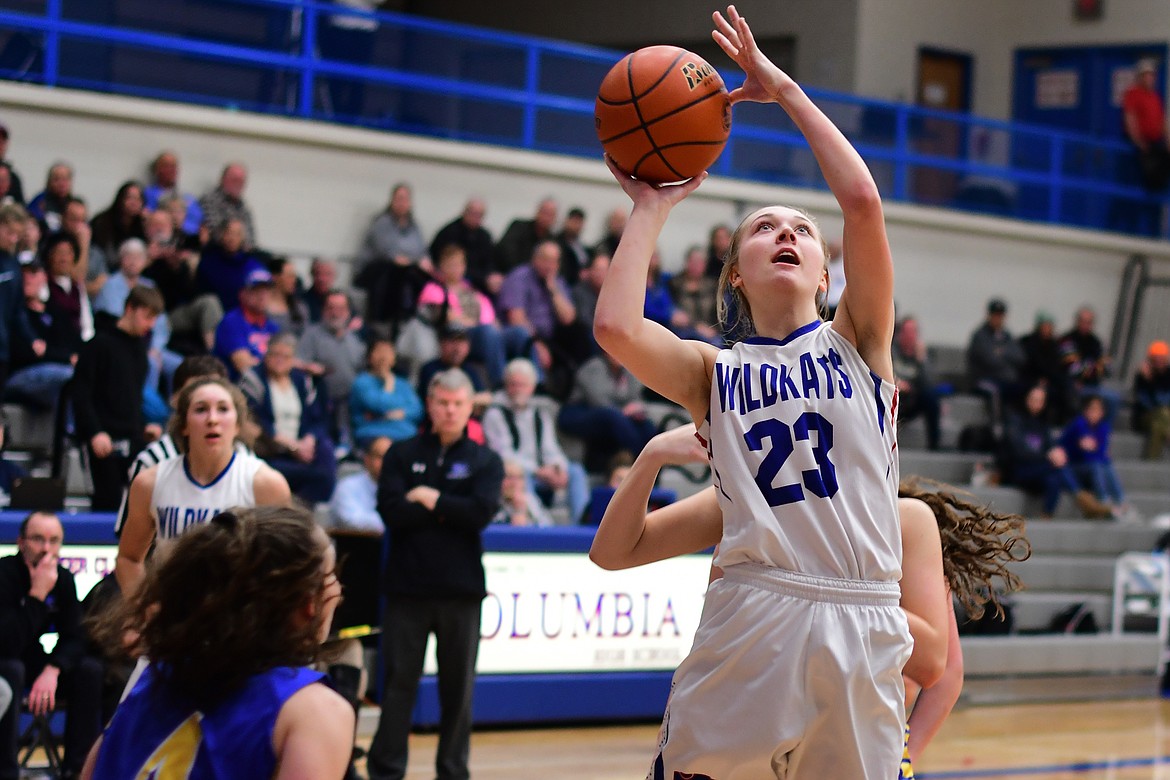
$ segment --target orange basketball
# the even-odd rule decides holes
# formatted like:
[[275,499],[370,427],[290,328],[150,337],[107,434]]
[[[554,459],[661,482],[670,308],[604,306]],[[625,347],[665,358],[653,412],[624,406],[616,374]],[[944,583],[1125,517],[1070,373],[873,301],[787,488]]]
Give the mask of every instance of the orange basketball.
[[628,55],[614,66],[601,83],[595,105],[595,123],[598,136],[607,153],[623,171],[641,180],[653,183],[673,182],[688,179],[704,171],[718,158],[728,138],[731,121],[731,108],[727,90],[719,73],[703,59],[679,47],[662,45],[643,48]]

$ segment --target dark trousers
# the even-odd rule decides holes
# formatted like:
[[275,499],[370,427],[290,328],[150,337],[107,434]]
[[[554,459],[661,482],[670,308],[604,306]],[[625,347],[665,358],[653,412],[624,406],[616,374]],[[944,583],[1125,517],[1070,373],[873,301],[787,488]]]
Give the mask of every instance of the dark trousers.
[[335,488],[337,467],[333,441],[323,436],[318,439],[313,460],[308,463],[289,457],[269,458],[267,463],[284,476],[293,494],[312,504],[328,502]]
[[427,637],[433,633],[436,639],[440,709],[439,739],[435,764],[437,780],[466,780],[469,776],[468,766],[472,725],[472,698],[479,641],[481,605],[479,599],[417,599],[390,597],[384,615],[382,642],[382,653],[385,675],[381,717],[367,759],[370,780],[401,780],[405,775],[413,710],[422,673]]
[[900,404],[898,413],[899,423],[908,422],[921,415],[924,419],[926,428],[928,450],[935,450],[939,449],[940,435],[940,402],[933,389],[925,389],[920,391],[914,390],[899,395]]
[[122,496],[127,484],[128,469],[132,459],[142,449],[141,442],[130,441],[124,446],[119,447],[120,440],[115,440],[115,450],[103,458],[96,457],[90,444],[86,442],[86,453],[94,490],[91,501],[91,510],[96,511],[115,511],[119,509]]
[[584,404],[568,404],[563,406],[558,417],[558,425],[567,433],[585,440],[589,451],[591,467],[602,466],[619,451],[626,451],[635,457],[658,431],[651,420],[628,417],[618,407],[602,406],[591,406]]
[[[84,657],[72,671],[60,674],[57,696],[63,702],[66,715],[63,769],[71,774],[79,772],[90,749],[102,730],[102,707],[101,700],[103,669],[101,662],[91,657]],[[22,708],[19,703],[26,689],[40,673],[43,666],[36,668],[28,667],[19,659],[0,659],[0,676],[8,682],[13,692],[13,702],[0,721],[0,780],[16,780],[19,776],[17,749],[19,720]]]

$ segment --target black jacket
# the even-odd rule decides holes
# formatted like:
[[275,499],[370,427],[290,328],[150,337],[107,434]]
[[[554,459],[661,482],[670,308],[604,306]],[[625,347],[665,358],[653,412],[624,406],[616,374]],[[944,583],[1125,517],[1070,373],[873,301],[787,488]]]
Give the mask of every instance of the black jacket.
[[[76,428],[83,441],[87,441],[100,432],[105,432],[113,439],[128,439],[136,443],[142,439],[145,424],[142,410],[144,385],[147,373],[148,337],[135,337],[113,325],[98,331],[94,338],[81,348],[72,381],[72,396]],[[142,447],[135,445],[133,453]]]
[[[437,435],[426,433],[394,443],[386,454],[378,487],[378,510],[388,531],[389,550],[385,570],[385,592],[389,595],[417,597],[482,599],[486,595],[481,532],[491,521],[499,507],[504,464],[495,452],[464,437],[442,452]],[[410,489],[420,485],[436,488],[440,493],[434,512],[405,498]]]
[[[49,662],[65,673],[74,668],[84,654],[86,642],[81,623],[81,609],[77,596],[73,575],[64,567],[58,566],[58,581],[44,602],[28,596],[31,582],[28,568],[20,554],[0,558],[0,657],[22,659],[27,669],[36,670]],[[59,639],[52,653],[46,656],[39,640],[40,635],[56,631]]]

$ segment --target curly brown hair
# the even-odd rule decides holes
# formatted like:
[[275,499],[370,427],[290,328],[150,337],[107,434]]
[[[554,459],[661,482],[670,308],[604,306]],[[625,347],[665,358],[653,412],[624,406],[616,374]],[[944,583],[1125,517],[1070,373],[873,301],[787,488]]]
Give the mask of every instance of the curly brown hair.
[[[1003,616],[1003,608],[999,600],[999,591],[1012,592],[1023,588],[1020,579],[1008,568],[1009,564],[1026,560],[1031,554],[1031,546],[1024,534],[1024,518],[1020,515],[998,513],[978,503],[975,497],[949,485],[921,478],[902,481],[899,486],[899,497],[917,499],[926,503],[935,515],[941,538],[944,574],[950,589],[973,619],[981,618],[987,604],[993,605],[997,616]],[[993,582],[996,578],[1002,582],[1002,588],[996,588]]]
[[[303,666],[317,659],[325,611],[326,581],[333,573],[324,571],[330,541],[307,511],[289,506],[228,509],[178,538],[158,565],[150,568],[138,591],[93,626],[95,636],[110,649],[120,645],[124,652],[126,632],[137,632],[131,652],[149,656],[166,690],[201,708],[215,705],[241,688],[249,677],[279,666]],[[299,619],[292,613],[309,604],[315,605],[312,618]]]

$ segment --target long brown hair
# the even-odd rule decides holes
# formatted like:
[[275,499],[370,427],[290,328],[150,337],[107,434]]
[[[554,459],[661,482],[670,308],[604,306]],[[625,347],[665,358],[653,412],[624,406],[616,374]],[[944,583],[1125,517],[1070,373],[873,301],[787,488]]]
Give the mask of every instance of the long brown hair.
[[[1003,608],[999,600],[999,593],[1020,590],[1023,583],[1008,569],[1009,564],[1025,560],[1031,555],[1031,546],[1024,534],[1024,519],[1021,515],[998,513],[976,502],[975,497],[939,482],[918,478],[900,482],[899,497],[918,499],[927,504],[935,515],[941,538],[944,574],[950,589],[973,619],[981,618],[988,604],[994,607],[996,616],[1003,616]],[[1003,584],[998,589],[993,581],[998,579]]]
[[[327,538],[307,511],[287,506],[230,509],[179,536],[161,563],[151,567],[136,594],[90,626],[95,637],[110,650],[147,655],[155,665],[164,689],[199,707],[210,706],[239,690],[249,677],[280,666],[303,666],[315,660],[320,648],[319,639],[324,613]],[[317,606],[311,619],[296,620],[293,613],[309,603]],[[122,640],[128,630],[139,636],[132,648],[126,648]]]

